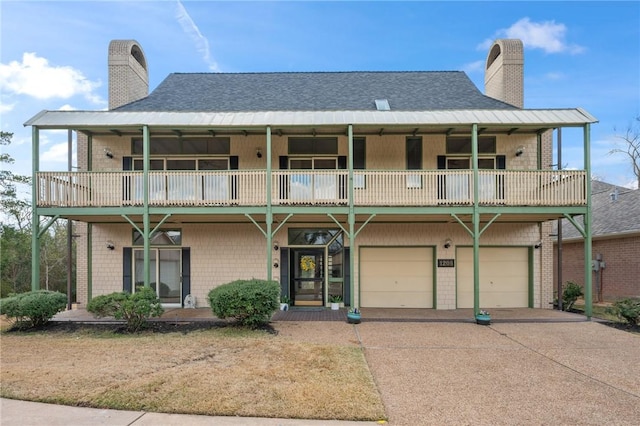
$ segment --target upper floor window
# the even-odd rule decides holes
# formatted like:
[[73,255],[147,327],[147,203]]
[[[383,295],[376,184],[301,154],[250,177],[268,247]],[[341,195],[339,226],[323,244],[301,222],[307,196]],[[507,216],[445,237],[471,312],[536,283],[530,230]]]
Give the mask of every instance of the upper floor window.
[[[226,137],[190,138],[152,137],[149,146],[151,155],[230,155],[230,138]],[[143,138],[132,138],[132,155],[143,155]]]
[[289,155],[338,155],[338,140],[334,137],[315,137],[311,138],[305,137],[292,137],[288,139],[288,151]]
[[[462,154],[472,154],[471,137],[469,136],[449,136],[446,140],[446,153],[451,155]],[[493,136],[478,136],[478,154],[496,154],[496,138]]]

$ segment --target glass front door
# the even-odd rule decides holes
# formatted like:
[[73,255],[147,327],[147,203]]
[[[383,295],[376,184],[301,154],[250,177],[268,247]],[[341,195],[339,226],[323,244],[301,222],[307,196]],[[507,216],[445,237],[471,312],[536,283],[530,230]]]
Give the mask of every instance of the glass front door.
[[320,249],[306,249],[292,249],[291,275],[293,278],[291,281],[291,287],[292,302],[294,306],[324,306],[324,302],[323,297],[324,293],[325,273],[325,252],[324,248]]

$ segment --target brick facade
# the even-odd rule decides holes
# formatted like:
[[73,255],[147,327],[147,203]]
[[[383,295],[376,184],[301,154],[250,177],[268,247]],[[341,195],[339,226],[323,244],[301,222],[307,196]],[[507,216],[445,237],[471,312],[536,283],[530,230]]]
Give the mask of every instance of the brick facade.
[[[606,267],[601,272],[603,301],[611,301],[625,297],[640,297],[640,235],[607,239],[592,239],[592,258],[596,259],[596,255],[601,254]],[[563,262],[562,275],[563,283],[571,281],[584,286],[584,246],[582,241],[564,241],[562,245],[562,258]],[[597,282],[596,273],[592,272],[593,301],[597,301]],[[557,288],[557,260],[554,260],[554,288]],[[554,244],[554,259],[557,259],[557,244]]]

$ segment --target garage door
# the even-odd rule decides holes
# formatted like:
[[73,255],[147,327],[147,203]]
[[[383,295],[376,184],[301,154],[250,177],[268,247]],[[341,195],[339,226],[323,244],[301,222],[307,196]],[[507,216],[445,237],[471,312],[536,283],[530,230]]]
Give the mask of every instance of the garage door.
[[[528,274],[529,268],[528,261],[528,248],[517,247],[503,248],[481,247],[479,252],[480,266],[480,308],[528,307]],[[457,250],[457,308],[474,308],[473,285],[473,249],[464,247]]]
[[360,306],[365,307],[415,308],[433,308],[433,249],[424,247],[396,248],[376,248],[360,248]]

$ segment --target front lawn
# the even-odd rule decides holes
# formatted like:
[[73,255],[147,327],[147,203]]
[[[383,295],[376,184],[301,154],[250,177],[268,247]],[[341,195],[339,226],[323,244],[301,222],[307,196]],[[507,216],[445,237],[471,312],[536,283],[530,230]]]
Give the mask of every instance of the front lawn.
[[229,327],[211,327],[207,329],[134,335],[92,330],[19,332],[7,331],[1,332],[1,397],[79,406],[160,412],[231,416],[324,419],[377,420],[385,418],[384,407],[361,350],[357,345],[335,345],[304,342],[264,331]]

